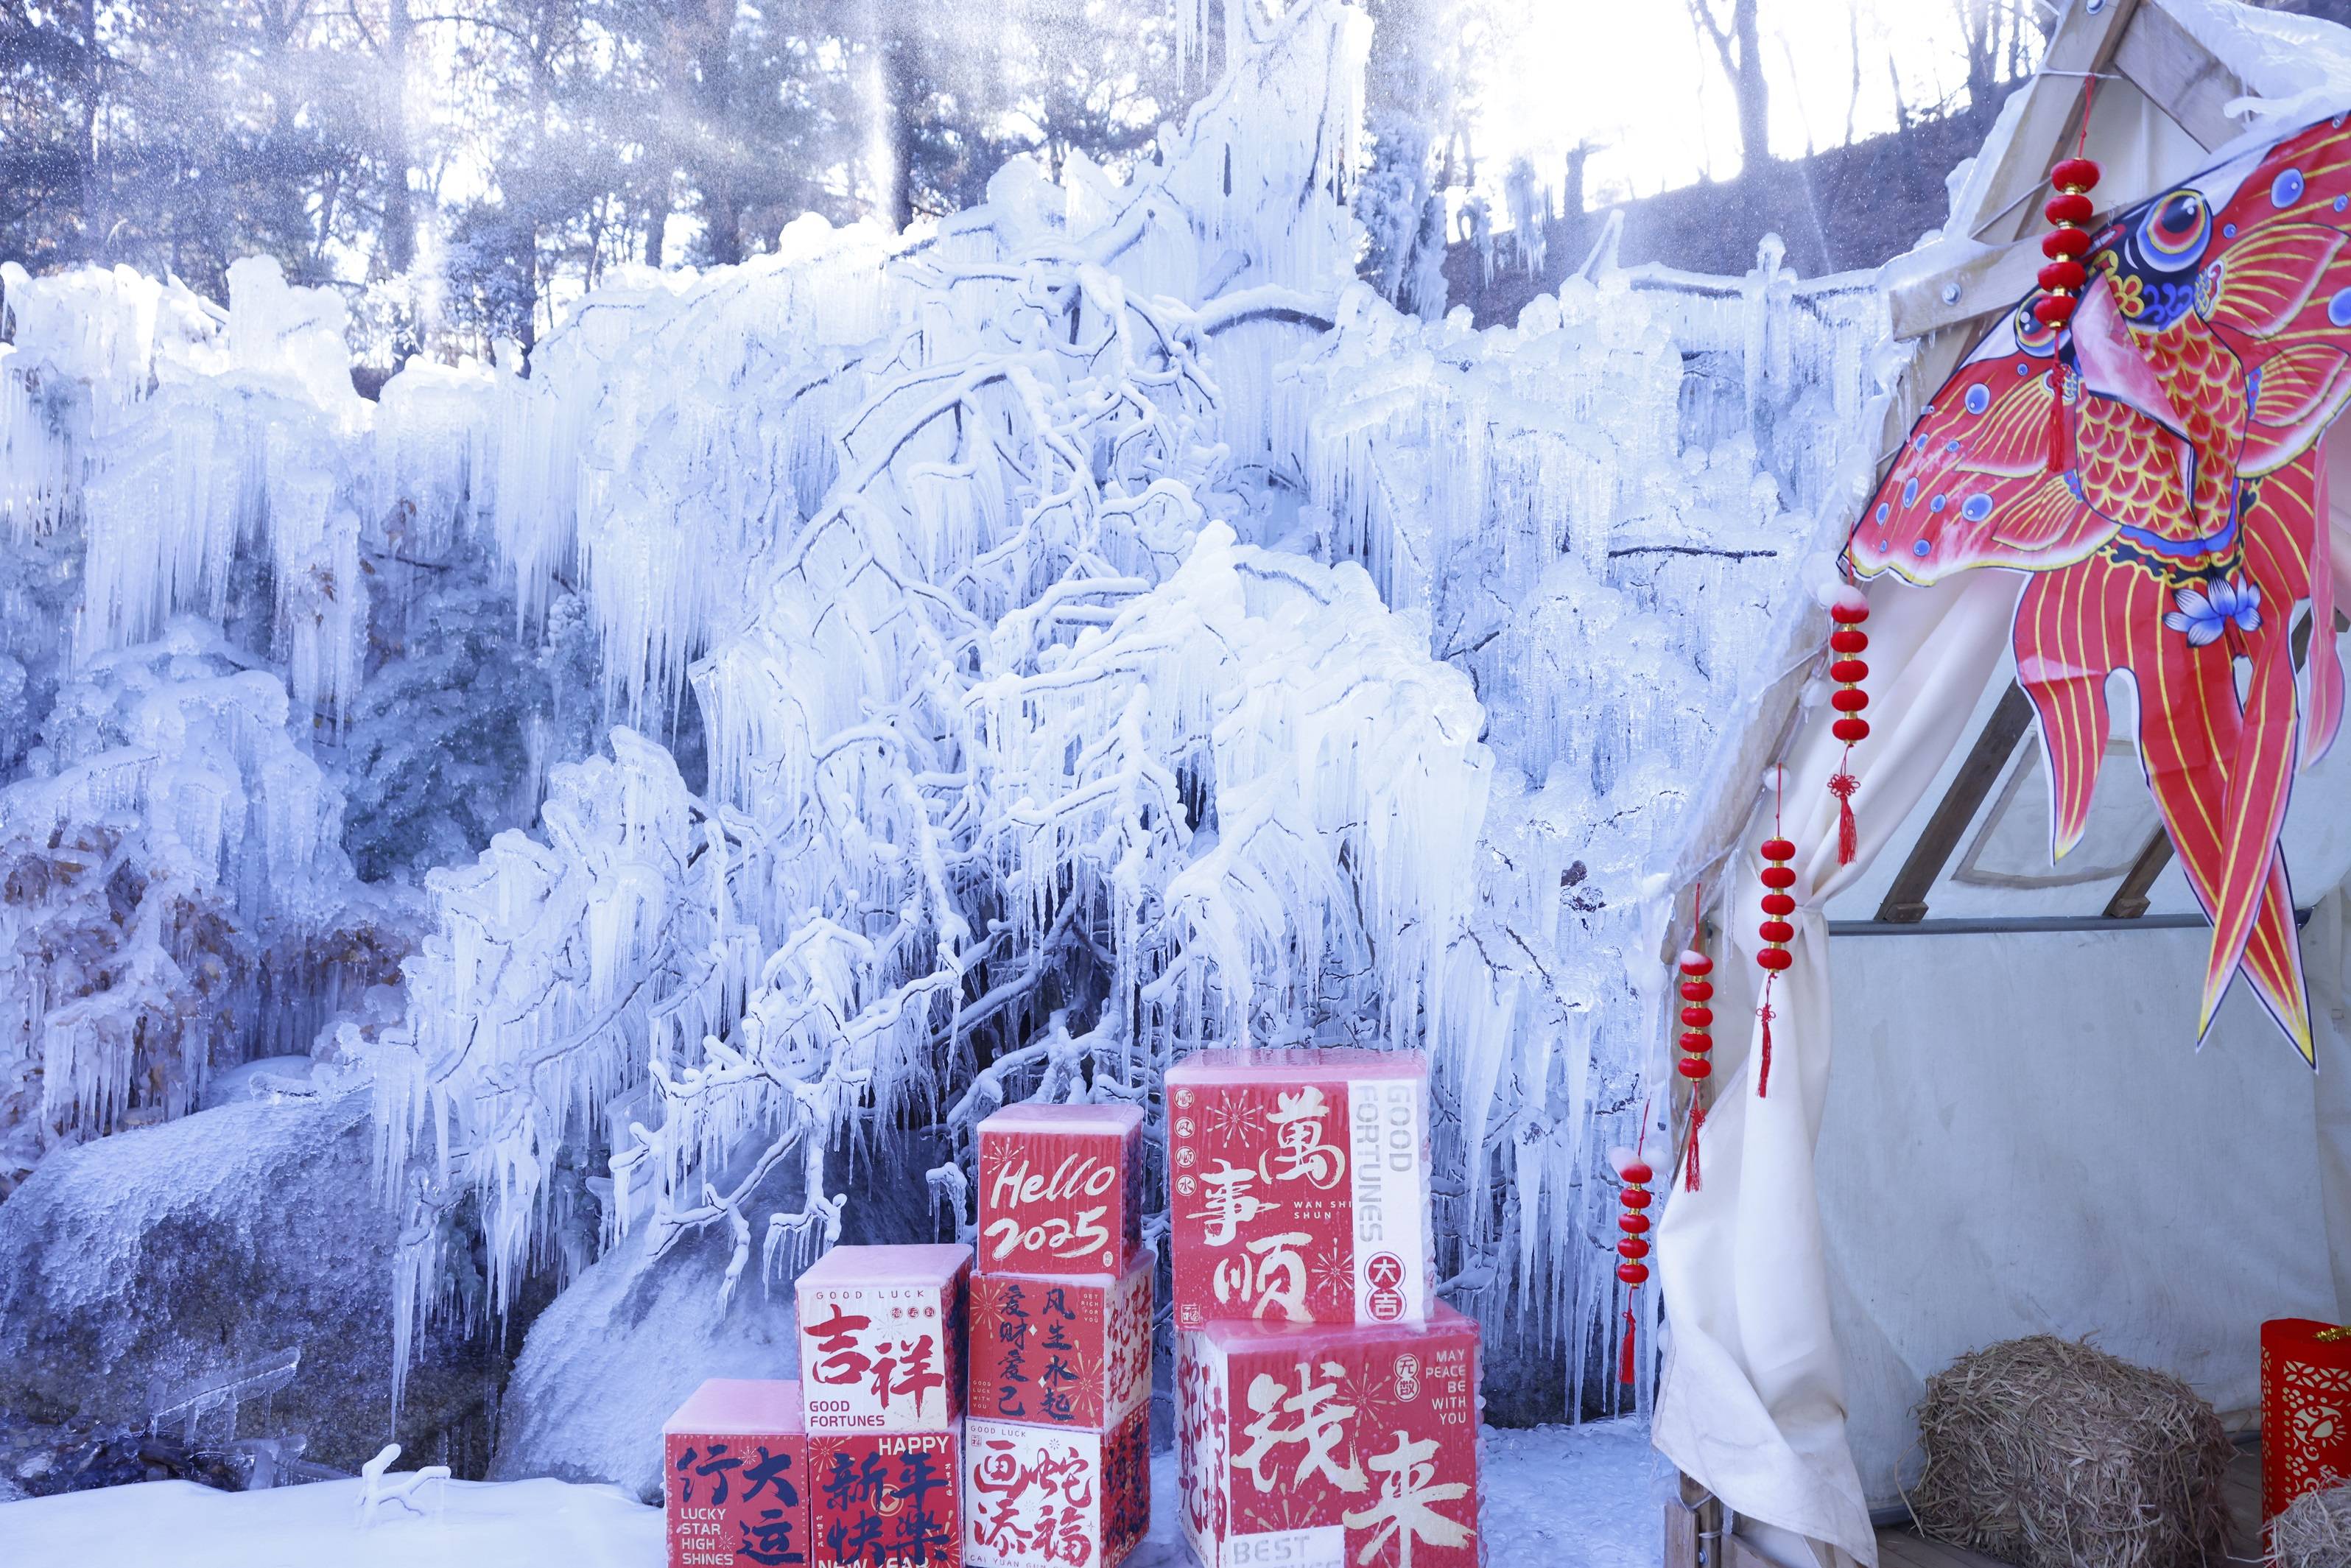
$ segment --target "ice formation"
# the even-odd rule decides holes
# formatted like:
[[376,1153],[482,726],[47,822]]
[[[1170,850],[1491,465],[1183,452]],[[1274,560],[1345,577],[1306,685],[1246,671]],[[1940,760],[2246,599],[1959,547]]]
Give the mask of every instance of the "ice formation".
[[[1006,1098],[1155,1100],[1163,1066],[1203,1043],[1348,1041],[1430,1048],[1437,1061],[1445,1290],[1490,1328],[1562,1355],[1568,1412],[1598,1405],[1616,1310],[1600,1155],[1636,1134],[1663,1031],[1657,987],[1694,799],[1748,703],[1780,672],[1845,498],[1837,432],[1861,430],[1882,306],[1865,280],[1797,281],[1771,249],[1737,280],[1593,266],[1504,329],[1404,317],[1352,277],[1364,16],[1337,0],[1226,5],[1225,76],[1125,186],[1078,162],[1059,186],[1016,160],[977,208],[916,235],[797,222],[771,256],[701,274],[628,273],[586,298],[521,369],[409,365],[371,406],[350,393],[328,301],[244,266],[226,316],[130,277],[6,278],[16,345],[0,363],[0,525],[57,543],[57,572],[0,580],[1,628],[81,618],[68,650],[0,643],[1,768],[12,710],[201,627],[263,668],[222,682],[277,693],[275,743],[243,737],[209,887],[287,889],[284,854],[353,855],[371,877],[423,869],[423,936],[392,1028],[316,1009],[322,1046],[373,1072],[386,1190],[409,1216],[397,1287],[405,1344],[421,1312],[502,1309],[534,1272],[567,1275],[625,1229],[731,1236],[730,1291],[787,1274],[836,1236],[855,1167],[883,1145],[925,1140],[940,1207],[966,1222],[970,1125]],[[479,1237],[487,1299],[452,1282]]]

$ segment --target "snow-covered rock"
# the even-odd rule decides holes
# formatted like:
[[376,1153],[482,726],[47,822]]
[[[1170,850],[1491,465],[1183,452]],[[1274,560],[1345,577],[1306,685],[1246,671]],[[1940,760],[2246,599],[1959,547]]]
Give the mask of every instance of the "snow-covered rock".
[[[799,1375],[796,1321],[790,1282],[721,1291],[733,1248],[717,1230],[685,1234],[658,1260],[648,1256],[653,1232],[640,1228],[580,1275],[535,1322],[523,1345],[501,1407],[498,1448],[489,1474],[499,1480],[538,1476],[614,1484],[649,1501],[660,1498],[659,1433],[664,1421],[704,1379],[713,1377],[790,1378]],[[920,1149],[896,1168],[867,1168],[851,1180],[858,1197],[844,1215],[843,1239],[852,1244],[927,1239],[932,1233]],[[798,1203],[797,1182],[786,1182],[781,1201]]]
[[[237,1412],[240,1436],[308,1435],[310,1459],[352,1471],[392,1435],[391,1278],[398,1226],[373,1186],[367,1095],[243,1101],[51,1154],[0,1208],[0,1405],[38,1418],[138,1425],[193,1392],[291,1349],[301,1354],[290,1379]],[[422,1345],[399,1425],[413,1455],[476,1471],[484,1464],[503,1365],[495,1354],[447,1335]]]

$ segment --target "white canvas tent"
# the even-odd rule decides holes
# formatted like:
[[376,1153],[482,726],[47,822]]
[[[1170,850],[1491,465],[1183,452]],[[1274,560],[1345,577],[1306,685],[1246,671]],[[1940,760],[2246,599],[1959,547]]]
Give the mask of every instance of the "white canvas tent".
[[[2084,841],[2056,868],[2048,858],[2047,778],[2008,646],[2021,575],[1979,570],[1930,588],[1871,584],[1872,738],[1858,749],[1860,854],[1838,865],[1831,711],[1800,705],[1801,671],[1751,722],[1691,863],[1720,930],[1716,1061],[1699,1192],[1676,1191],[1660,1228],[1659,1266],[1672,1335],[1653,1429],[1658,1448],[1734,1515],[1744,1548],[1784,1563],[1876,1561],[1872,1519],[1917,1469],[1909,1413],[1928,1376],[1965,1351],[2024,1333],[2094,1334],[2108,1351],[2185,1377],[2240,1430],[2253,1424],[2259,1322],[2350,1312],[2351,1191],[2351,746],[2298,779],[2285,838],[2303,932],[2321,1070],[2307,1069],[2240,983],[2200,1052],[2194,1036],[2208,927],[2164,840],[2121,713]],[[2070,0],[2037,77],[2010,100],[1979,157],[1957,174],[1947,236],[1885,271],[1896,334],[1916,347],[1885,416],[1887,452],[1996,314],[2032,288],[2049,167],[2074,152],[2088,83],[2097,82],[2085,151],[2102,164],[2101,209],[2126,207],[2210,164],[2226,143],[2351,107],[2351,34],[2215,0]],[[1723,1026],[1754,1009],[1758,844],[1772,821],[1757,779],[1771,760],[1786,764],[1786,833],[1799,844],[1794,965],[1776,985],[1771,1092],[1754,1094],[1755,1042]],[[2351,471],[2337,443],[2335,563],[2351,562]]]

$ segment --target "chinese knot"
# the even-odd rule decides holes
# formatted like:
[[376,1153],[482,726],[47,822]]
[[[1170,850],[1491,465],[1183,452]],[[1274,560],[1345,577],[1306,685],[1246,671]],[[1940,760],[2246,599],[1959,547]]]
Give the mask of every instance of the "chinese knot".
[[1681,1031],[1678,1041],[1682,1055],[1676,1067],[1680,1075],[1690,1082],[1691,1103],[1685,1163],[1687,1190],[1697,1191],[1700,1188],[1699,1134],[1705,1117],[1703,1085],[1712,1073],[1710,1061],[1713,984],[1707,978],[1713,967],[1713,961],[1694,948],[1685,950],[1678,959]]
[[1757,929],[1764,945],[1756,957],[1767,975],[1758,1012],[1761,1026],[1757,1086],[1758,1098],[1767,1095],[1772,1049],[1771,1022],[1775,1015],[1771,1004],[1772,984],[1778,974],[1791,967],[1793,957],[1787,946],[1795,933],[1787,917],[1796,907],[1791,890],[1797,877],[1788,863],[1796,854],[1795,845],[1780,833],[1781,792],[1784,780],[1784,769],[1774,768],[1768,778],[1774,791],[1774,835],[1761,842],[1761,854],[1768,863],[1760,874],[1766,891],[1760,904],[1766,916]]
[[1850,865],[1857,853],[1857,830],[1851,800],[1858,786],[1850,763],[1852,746],[1866,738],[1871,727],[1862,716],[1869,698],[1860,684],[1869,675],[1868,664],[1859,656],[1868,646],[1867,634],[1859,629],[1870,615],[1867,601],[1858,590],[1847,586],[1839,591],[1829,607],[1835,627],[1831,636],[1832,662],[1829,674],[1838,685],[1830,701],[1838,716],[1832,725],[1834,737],[1845,747],[1844,755],[1827,787],[1839,802],[1838,863]]
[[[2092,236],[2084,226],[2095,212],[2087,192],[2096,184],[2101,172],[2098,163],[2080,155],[2059,162],[2051,174],[2055,193],[2044,205],[2044,214],[2055,226],[2042,241],[2046,262],[2038,274],[2043,296],[2032,303],[2032,316],[2053,334],[2064,329],[2074,317],[2088,275],[2081,257],[2092,248]],[[2070,383],[2078,384],[2078,374],[2053,360],[2047,374],[2056,395],[2052,398],[2045,466],[2048,473],[2063,473],[2072,465],[2071,428],[2064,415]],[[2085,141],[2088,114],[2085,104],[2083,132]]]
[[1632,1292],[1647,1280],[1649,1271],[1644,1260],[1651,1249],[1646,1236],[1651,1225],[1645,1212],[1653,1198],[1646,1186],[1654,1173],[1641,1158],[1637,1150],[1615,1150],[1617,1170],[1623,1183],[1619,1196],[1623,1212],[1618,1223],[1623,1235],[1615,1247],[1622,1259],[1615,1273],[1626,1288],[1620,1363],[1620,1384],[1631,1385],[1636,1381],[1635,1337],[1636,1322]]

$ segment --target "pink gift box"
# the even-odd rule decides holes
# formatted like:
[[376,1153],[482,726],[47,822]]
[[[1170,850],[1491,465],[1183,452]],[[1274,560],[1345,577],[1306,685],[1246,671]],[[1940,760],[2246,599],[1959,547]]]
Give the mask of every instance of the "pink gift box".
[[1143,1201],[1142,1112],[1128,1104],[1019,1104],[999,1108],[977,1127],[979,1270],[1032,1273],[1113,1274],[1140,1246]]
[[811,1435],[809,1440],[810,1568],[961,1568],[962,1424],[943,1431]]
[[1426,1057],[1417,1052],[1296,1049],[1201,1051],[1166,1073],[1174,1298],[1179,1330],[1235,1319],[1295,1323],[1416,1322],[1428,1312],[1431,1273]]
[[973,1568],[1113,1568],[1132,1552],[1146,1534],[1149,1517],[1149,1425],[1147,1408],[1136,1407],[1109,1432],[971,1419],[966,1427],[964,1561]]
[[1182,1526],[1206,1568],[1478,1568],[1478,1324],[1439,1302],[1426,1323],[1275,1328],[1220,1323],[1178,1334],[1177,1398]]
[[966,1283],[971,1254],[960,1245],[836,1247],[800,1274],[796,1288],[807,1430],[810,1433],[944,1431],[951,1428],[964,1412]]
[[976,1273],[970,1281],[969,1413],[974,1417],[1099,1430],[1117,1425],[1130,1411],[1146,1402],[1150,1394],[1154,1306],[1153,1258],[1138,1251],[1123,1277]]
[[807,1437],[803,1427],[800,1384],[791,1381],[712,1379],[704,1383],[663,1427],[664,1506],[669,1568],[773,1568],[807,1562],[809,1531]]

